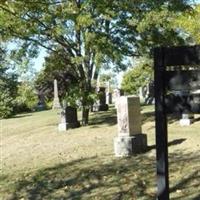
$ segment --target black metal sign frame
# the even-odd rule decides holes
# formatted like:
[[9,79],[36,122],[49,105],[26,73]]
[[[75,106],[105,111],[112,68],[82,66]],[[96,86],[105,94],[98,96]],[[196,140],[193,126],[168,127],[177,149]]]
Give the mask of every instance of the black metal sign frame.
[[154,68],[155,100],[155,109],[156,131],[156,149],[157,171],[157,185],[158,189],[157,194],[157,200],[169,200],[169,181],[168,160],[168,132],[167,127],[168,129],[167,122],[167,108],[165,104],[166,92],[166,78],[167,74],[166,71],[167,67],[172,66],[200,66],[200,46],[192,46],[190,47],[182,46],[180,47],[168,47],[164,48],[164,47],[154,49]]

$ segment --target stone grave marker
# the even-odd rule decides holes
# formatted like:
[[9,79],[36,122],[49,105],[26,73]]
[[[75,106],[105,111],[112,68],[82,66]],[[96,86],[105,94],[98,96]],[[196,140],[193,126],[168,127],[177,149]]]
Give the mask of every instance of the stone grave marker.
[[104,87],[100,87],[98,92],[99,96],[99,100],[98,111],[107,111],[108,109],[108,104],[106,104],[106,93],[105,92],[106,88]]
[[63,108],[61,112],[61,121],[58,126],[59,133],[61,131],[66,131],[68,129],[72,128],[76,128],[80,127],[80,122],[78,121],[77,114],[77,109],[73,107],[69,106],[67,106]]
[[107,105],[112,104],[112,93],[110,91],[110,83],[108,80],[107,84],[106,93],[106,104],[109,104]]
[[91,108],[92,113],[93,112],[102,111],[107,111],[109,108],[107,103],[106,105],[106,91],[105,93],[106,88],[104,87],[99,87],[97,92],[98,94],[98,98],[93,104]]
[[139,97],[133,96],[120,96],[117,105],[118,132],[118,136],[114,139],[114,148],[115,156],[119,157],[128,156],[129,156],[135,153],[139,153],[145,151],[147,147],[147,136],[144,134],[142,134],[141,124],[141,120],[140,107]]
[[192,121],[193,123],[194,118],[194,114],[184,113],[182,115],[182,119],[180,119],[180,122],[179,120],[181,126],[187,126],[191,125]]
[[118,89],[114,89],[113,96],[113,102],[115,103],[115,107],[117,110],[117,104],[120,96],[124,95],[124,91],[120,89],[116,88]]
[[54,83],[54,96],[53,105],[52,109],[60,109],[61,107],[58,94],[58,88],[57,81],[55,78]]

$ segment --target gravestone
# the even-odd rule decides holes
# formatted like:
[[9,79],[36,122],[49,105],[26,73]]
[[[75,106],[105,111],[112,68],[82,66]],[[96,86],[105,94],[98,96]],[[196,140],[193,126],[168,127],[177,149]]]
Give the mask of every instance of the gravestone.
[[110,91],[110,83],[108,80],[107,84],[106,95],[106,104],[109,104],[107,105],[112,104],[112,93]]
[[99,100],[98,111],[107,111],[108,109],[108,105],[106,103],[106,93],[105,92],[106,88],[104,87],[100,87],[98,92],[99,96]]
[[117,104],[120,97],[120,96],[124,95],[124,91],[120,89],[116,88],[118,89],[114,89],[113,96],[113,100],[115,104],[115,108],[117,109]]
[[147,104],[154,104],[154,85],[152,81],[149,82],[149,83],[144,86],[143,86],[139,88],[139,92],[140,102]]
[[66,108],[63,108],[61,112],[61,121],[59,125],[58,126],[58,130],[61,131],[66,131],[68,129],[72,128],[76,128],[80,127],[80,123],[77,119],[77,109],[73,107],[69,106],[66,106]]
[[194,119],[194,115],[193,114],[183,113],[182,115],[182,119],[180,119],[180,122],[179,120],[181,126],[188,126],[192,124],[190,123],[192,123]]
[[104,87],[99,87],[97,92],[98,94],[98,98],[93,104],[91,108],[92,113],[93,112],[102,111],[108,111],[109,107],[108,108],[108,104],[106,104],[106,91],[105,93],[106,88]]
[[141,123],[141,119],[140,106],[139,97],[133,96],[121,96],[118,101],[117,108],[118,130],[118,135],[114,140],[114,148],[115,156],[119,157],[128,156],[129,156],[136,153],[140,153],[145,151],[147,147],[147,138],[145,134],[142,134]]
[[53,105],[52,109],[60,109],[61,107],[58,94],[58,88],[57,81],[55,78],[54,83],[54,94]]

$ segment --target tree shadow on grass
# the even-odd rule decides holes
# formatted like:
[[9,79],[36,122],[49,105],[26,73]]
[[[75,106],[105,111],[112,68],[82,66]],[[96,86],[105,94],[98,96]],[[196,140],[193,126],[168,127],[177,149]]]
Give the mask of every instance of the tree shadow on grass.
[[22,118],[27,117],[31,117],[33,115],[30,113],[25,113],[23,114],[15,115],[9,118],[9,119]]
[[[126,159],[113,159],[112,162],[102,163],[106,160],[101,160],[97,157],[82,159],[63,164],[58,165],[54,167],[44,169],[39,171],[34,175],[31,178],[23,179],[16,183],[13,199],[18,199],[22,198],[31,200],[46,199],[95,199],[96,196],[99,199],[139,199],[136,197],[147,197],[143,199],[149,200],[154,199],[154,194],[151,190],[148,192],[147,186],[151,186],[152,189],[155,185],[149,181],[153,179],[154,164],[153,160],[149,158],[141,156],[135,156],[137,157]],[[145,170],[141,168],[141,164],[145,164]],[[150,179],[146,180],[147,175]]]
[[[149,122],[154,122],[155,120],[155,113],[154,111],[150,111],[148,112],[142,113],[142,122],[143,124]],[[181,118],[181,114],[176,114],[177,113],[173,114],[167,114],[167,120],[169,124],[171,124],[175,122],[180,120]],[[197,121],[198,121],[198,119],[194,120]]]
[[[172,141],[168,142],[168,147],[175,145],[177,145],[182,143],[187,139],[185,138],[179,138],[181,139],[176,139]],[[153,150],[151,149],[156,149],[156,145],[152,145],[147,147],[147,151],[146,152]]]
[[[47,168],[38,171],[34,174],[21,179],[15,183],[15,191],[13,191],[13,199],[30,199],[28,200],[51,199],[57,200],[60,199],[76,199],[108,199],[119,200],[123,199],[144,200],[154,200],[156,195],[155,157],[150,157],[146,154],[141,154],[133,157],[121,159],[115,159],[111,154],[107,157],[94,157],[77,160]],[[199,155],[195,154],[185,154],[182,152],[178,152],[169,156],[170,166],[170,172],[172,185],[171,190],[173,200],[181,199],[182,200],[197,200],[199,196],[200,186],[199,173],[197,168],[193,168],[190,166],[196,166],[199,161]],[[183,194],[175,192],[178,190],[184,190]],[[195,184],[198,187],[194,187]]]
[[91,128],[96,128],[100,126],[101,125],[105,124],[111,126],[115,125],[116,123],[117,125],[117,114],[115,109],[111,107],[109,111],[95,112],[91,114],[89,126],[90,124]]

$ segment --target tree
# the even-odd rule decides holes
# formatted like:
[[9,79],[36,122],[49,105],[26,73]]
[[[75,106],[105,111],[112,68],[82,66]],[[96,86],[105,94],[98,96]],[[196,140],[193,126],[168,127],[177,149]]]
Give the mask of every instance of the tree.
[[138,91],[140,87],[144,86],[148,83],[153,79],[153,69],[152,64],[153,66],[152,60],[148,58],[140,58],[133,68],[129,69],[124,75],[123,78],[121,85],[122,90],[123,89],[125,93],[130,94],[138,94],[139,91]]
[[79,82],[77,73],[70,64],[70,60],[68,63],[69,58],[63,51],[63,49],[57,49],[57,52],[52,52],[45,58],[45,62],[43,68],[39,74],[38,74],[36,79],[35,82],[35,86],[38,92],[44,95],[46,99],[52,101],[54,96],[53,93],[54,86],[53,82],[56,78],[58,82],[58,90],[59,96],[62,100],[66,95],[66,92],[78,85]]
[[199,35],[200,29],[200,5],[196,5],[193,10],[190,10],[177,18],[176,19],[174,22],[174,26],[178,29],[180,29],[180,31],[186,38],[189,44],[193,43],[198,44],[200,43],[200,33]]
[[92,79],[97,78],[100,67],[106,64],[113,63],[119,69],[125,69],[127,65],[123,64],[124,56],[138,56],[146,52],[149,53],[151,48],[158,45],[177,43],[182,42],[175,31],[168,25],[175,15],[175,13],[183,11],[187,8],[186,1],[182,0],[177,0],[173,1],[169,0],[158,1],[144,0],[129,0],[121,1],[113,0],[109,1],[105,0],[68,0],[64,1],[50,0],[38,1],[28,0],[17,1],[7,0],[0,4],[0,32],[7,37],[14,37],[24,42],[25,49],[29,50],[39,45],[51,51],[57,52],[56,49],[58,45],[62,48],[64,53],[69,57],[70,64],[76,73],[80,81],[79,85],[82,95],[81,100],[83,109],[82,116],[83,126],[88,123],[89,106],[88,104],[92,89]]
[[5,118],[11,116],[14,112],[14,107],[15,101],[14,101],[17,95],[17,78],[16,74],[12,73],[13,72],[8,72],[8,66],[7,68],[8,63],[6,59],[6,51],[4,48],[0,47],[0,118]]

